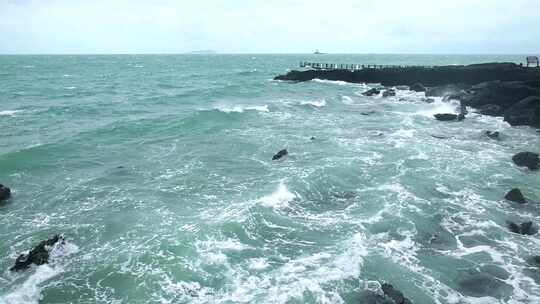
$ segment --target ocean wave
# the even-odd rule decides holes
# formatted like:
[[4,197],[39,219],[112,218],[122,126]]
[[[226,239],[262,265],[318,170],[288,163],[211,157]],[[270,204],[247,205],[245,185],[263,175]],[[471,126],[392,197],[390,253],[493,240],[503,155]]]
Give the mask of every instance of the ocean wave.
[[215,109],[221,112],[228,113],[242,113],[246,111],[270,112],[269,106],[268,105],[265,105],[261,106],[243,106],[223,107],[216,107]]
[[343,95],[341,97],[343,105],[344,104],[349,105],[354,103],[353,99],[349,96]]
[[289,207],[289,203],[297,197],[297,195],[289,191],[283,179],[279,185],[277,189],[271,194],[263,197],[258,200],[263,206],[270,207],[275,209],[279,209]]
[[300,105],[307,105],[311,106],[318,107],[318,108],[326,106],[327,104],[325,99],[323,99],[319,101],[302,101],[301,100]]
[[15,116],[15,114],[24,112],[21,110],[3,110],[5,111],[0,111],[0,116]]
[[349,82],[336,80],[337,81],[332,80],[328,80],[315,78],[311,81],[314,82],[328,84],[332,84],[341,86],[352,85],[359,85],[354,83]]

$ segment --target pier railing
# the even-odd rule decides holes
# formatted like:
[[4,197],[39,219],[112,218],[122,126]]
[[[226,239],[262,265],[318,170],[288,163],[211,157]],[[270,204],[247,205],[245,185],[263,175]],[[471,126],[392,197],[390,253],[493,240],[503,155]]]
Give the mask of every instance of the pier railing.
[[321,69],[330,70],[351,70],[374,69],[396,69],[419,68],[432,68],[435,66],[421,66],[415,65],[417,66],[409,65],[377,65],[355,64],[344,64],[324,63],[300,62],[300,67],[303,68]]

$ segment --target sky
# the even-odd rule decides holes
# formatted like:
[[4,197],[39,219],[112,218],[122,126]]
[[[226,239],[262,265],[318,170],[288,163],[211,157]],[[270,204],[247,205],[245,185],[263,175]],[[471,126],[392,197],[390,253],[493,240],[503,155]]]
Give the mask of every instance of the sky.
[[0,54],[85,54],[138,53],[180,53],[202,50],[212,50],[223,53],[312,53],[315,49],[331,53],[459,53],[540,54],[540,0],[314,0],[143,0],[0,0]]

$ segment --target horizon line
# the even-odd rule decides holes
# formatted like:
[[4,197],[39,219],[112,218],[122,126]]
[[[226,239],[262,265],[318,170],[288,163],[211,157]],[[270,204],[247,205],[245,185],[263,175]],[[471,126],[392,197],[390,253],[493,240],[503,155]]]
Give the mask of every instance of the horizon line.
[[374,52],[342,53],[326,53],[320,54],[296,52],[287,53],[283,52],[278,52],[274,53],[268,52],[219,52],[217,51],[205,53],[200,53],[196,51],[189,52],[170,52],[159,53],[145,52],[137,53],[139,52],[111,53],[100,52],[92,53],[0,53],[0,56],[81,56],[104,55],[315,55],[323,57],[330,55],[494,55],[531,55],[540,54],[540,52],[516,53],[489,53],[491,52],[483,53],[478,52],[464,53],[442,53],[436,52],[432,53],[426,52],[405,52],[401,53],[397,52]]

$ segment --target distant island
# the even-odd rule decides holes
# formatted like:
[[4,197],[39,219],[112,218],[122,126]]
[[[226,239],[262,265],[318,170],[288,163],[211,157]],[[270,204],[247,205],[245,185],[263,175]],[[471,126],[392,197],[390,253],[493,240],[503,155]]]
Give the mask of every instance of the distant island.
[[197,51],[193,51],[186,53],[189,54],[216,54],[219,52],[212,50],[195,50]]

